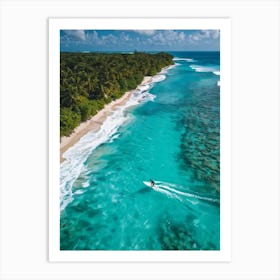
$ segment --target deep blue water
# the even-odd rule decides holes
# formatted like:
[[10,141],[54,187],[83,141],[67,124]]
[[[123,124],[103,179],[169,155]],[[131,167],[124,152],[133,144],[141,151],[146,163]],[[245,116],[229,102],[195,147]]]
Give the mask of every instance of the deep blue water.
[[[143,89],[128,105],[114,113],[99,133],[93,133],[85,137],[66,154],[67,159],[61,166],[61,250],[220,250],[220,89],[218,85],[220,60],[219,52],[173,52],[175,67],[155,77],[155,81],[146,93]],[[152,177],[159,189],[153,189],[144,185],[142,181],[148,181]]]

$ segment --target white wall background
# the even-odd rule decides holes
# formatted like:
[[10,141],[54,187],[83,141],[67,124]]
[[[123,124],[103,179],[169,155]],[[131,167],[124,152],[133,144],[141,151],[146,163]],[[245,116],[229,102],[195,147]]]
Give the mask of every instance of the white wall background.
[[[138,1],[75,1],[51,0],[47,1],[7,0],[0,0],[1,47],[1,175],[0,279],[6,279],[175,279],[280,279],[279,262],[279,162],[279,29],[280,3],[276,0],[226,0],[214,1],[210,0],[182,1],[146,0]],[[47,263],[48,248],[47,236],[48,228],[48,105],[48,17],[228,17],[232,17],[232,204],[232,263],[177,263],[173,264],[151,263]]]

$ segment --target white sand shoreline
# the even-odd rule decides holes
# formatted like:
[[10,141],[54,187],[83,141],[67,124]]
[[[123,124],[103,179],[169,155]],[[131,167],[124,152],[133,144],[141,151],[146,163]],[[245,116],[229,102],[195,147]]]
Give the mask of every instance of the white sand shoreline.
[[[133,89],[133,90],[126,92],[123,96],[116,100],[108,104],[101,110],[95,115],[87,121],[83,122],[77,127],[73,131],[70,136],[65,136],[61,137],[60,142],[60,164],[64,161],[63,155],[68,149],[74,145],[85,135],[91,131],[98,131],[103,123],[116,107],[124,105],[128,101],[132,93],[137,89]],[[152,76],[145,76],[143,80],[139,86],[143,86],[152,82]],[[162,70],[166,69],[165,66]]]

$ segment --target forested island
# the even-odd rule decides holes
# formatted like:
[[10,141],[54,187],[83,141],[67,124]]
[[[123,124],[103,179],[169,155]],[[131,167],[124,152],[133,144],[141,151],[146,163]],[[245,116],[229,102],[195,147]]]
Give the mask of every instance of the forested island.
[[152,76],[158,73],[163,67],[174,64],[172,55],[162,52],[154,54],[135,52],[131,54],[111,53],[77,53],[61,52],[60,57],[60,136],[67,136],[82,122],[87,120],[94,115],[107,104],[123,95],[127,91],[135,89],[141,82],[145,76]]

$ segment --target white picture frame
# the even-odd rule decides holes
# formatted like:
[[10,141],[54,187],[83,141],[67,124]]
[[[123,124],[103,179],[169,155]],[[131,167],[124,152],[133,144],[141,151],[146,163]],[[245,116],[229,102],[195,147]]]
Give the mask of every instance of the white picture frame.
[[[230,91],[231,87],[231,30],[229,18],[213,18],[209,19],[203,18],[190,19],[186,18],[122,18],[68,19],[52,18],[49,21],[49,98],[50,102],[49,113],[49,261],[64,261],[79,262],[90,261],[97,262],[112,261],[135,262],[148,261],[153,262],[157,261],[168,262],[196,262],[200,261],[217,262],[227,262],[231,260],[231,199],[230,195],[231,191],[231,95]],[[60,195],[59,182],[60,163],[59,158],[59,113],[60,75],[59,71],[60,55],[60,30],[116,30],[127,29],[128,25],[131,30],[141,29],[180,30],[199,30],[203,29],[212,30],[220,30],[220,66],[221,70],[220,89],[220,119],[221,123],[220,132],[220,186],[221,190],[220,195],[220,250],[198,251],[193,250],[189,251],[98,251],[94,250],[90,251],[60,250],[59,227],[60,216],[59,199]]]

